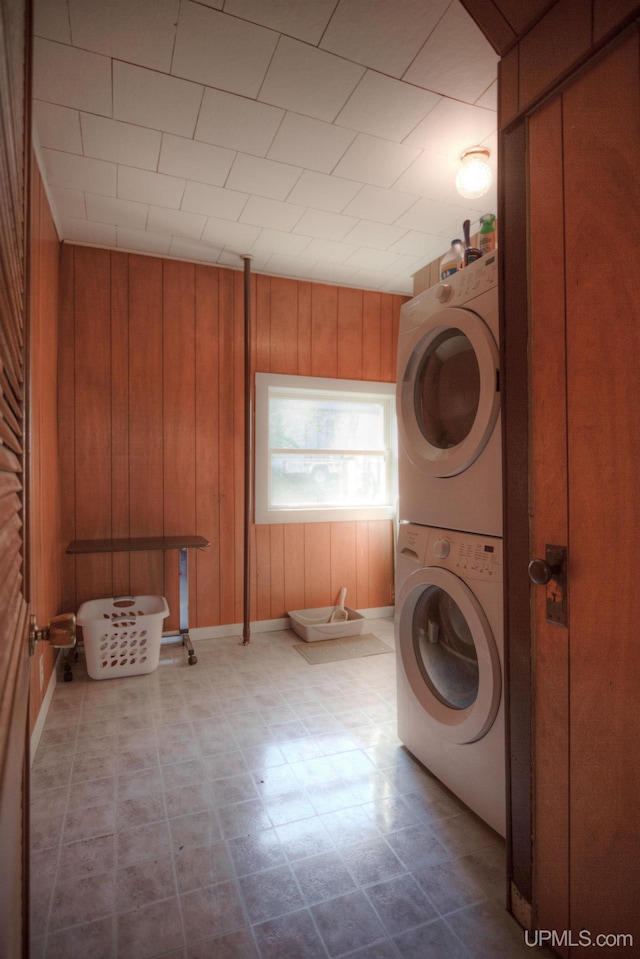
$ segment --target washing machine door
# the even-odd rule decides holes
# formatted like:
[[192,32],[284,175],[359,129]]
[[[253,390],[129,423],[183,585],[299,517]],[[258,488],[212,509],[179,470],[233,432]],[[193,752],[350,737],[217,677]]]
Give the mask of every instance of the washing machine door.
[[425,712],[425,719],[443,739],[456,743],[470,743],[481,739],[489,730],[497,714],[502,690],[502,680],[499,654],[487,617],[473,591],[454,573],[438,567],[426,567],[414,572],[405,580],[397,600],[400,613],[396,640],[403,669],[413,693]]
[[430,477],[450,477],[465,471],[483,451],[495,426],[500,406],[498,374],[500,354],[490,329],[479,315],[465,309],[444,308],[431,316],[427,322],[402,336],[399,346],[401,357],[399,367],[397,409],[399,434],[405,452],[413,463]]

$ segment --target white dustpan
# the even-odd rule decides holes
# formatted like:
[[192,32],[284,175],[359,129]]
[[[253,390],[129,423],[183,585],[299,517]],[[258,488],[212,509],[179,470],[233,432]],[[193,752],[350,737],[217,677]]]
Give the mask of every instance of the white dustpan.
[[338,604],[331,614],[328,621],[330,623],[342,622],[347,621],[349,615],[344,605],[347,590],[344,586],[341,591]]

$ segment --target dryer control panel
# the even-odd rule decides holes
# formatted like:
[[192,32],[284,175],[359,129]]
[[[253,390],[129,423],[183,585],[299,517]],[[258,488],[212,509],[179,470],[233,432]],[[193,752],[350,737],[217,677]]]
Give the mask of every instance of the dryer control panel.
[[446,282],[439,283],[429,289],[422,292],[401,307],[400,330],[413,328],[443,306],[449,307],[465,305],[470,307],[475,298],[497,287],[498,279],[497,251],[491,253],[475,261],[463,270],[459,271],[447,278]]

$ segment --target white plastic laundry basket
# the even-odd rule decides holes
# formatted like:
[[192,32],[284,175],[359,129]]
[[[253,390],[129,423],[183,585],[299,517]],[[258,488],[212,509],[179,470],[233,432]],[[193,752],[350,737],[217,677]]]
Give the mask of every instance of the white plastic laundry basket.
[[91,678],[98,680],[149,673],[156,669],[159,659],[163,620],[169,615],[168,603],[163,596],[126,596],[88,601],[82,604],[77,615],[77,623],[83,628],[84,646],[88,673]]

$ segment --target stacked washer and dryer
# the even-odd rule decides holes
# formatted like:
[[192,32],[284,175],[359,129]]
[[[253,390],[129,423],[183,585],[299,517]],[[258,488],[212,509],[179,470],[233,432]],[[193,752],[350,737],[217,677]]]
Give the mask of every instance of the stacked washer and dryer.
[[399,444],[399,524],[396,572],[396,631],[399,737],[411,753],[482,819],[505,836],[505,755],[502,550],[502,464],[500,407],[497,259],[495,251],[406,303],[401,310],[398,349],[397,407]]

